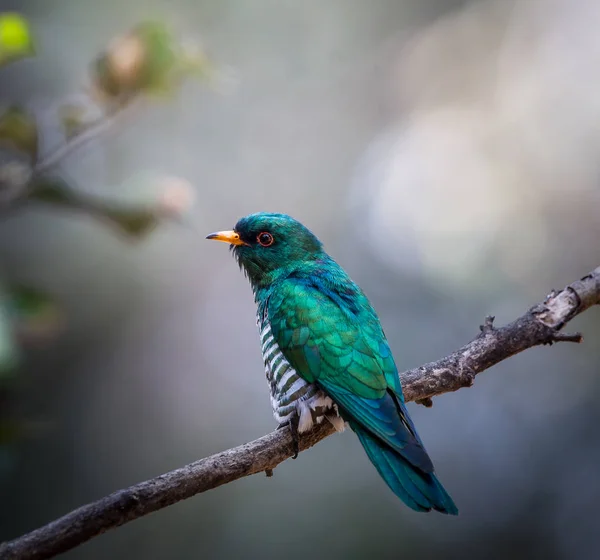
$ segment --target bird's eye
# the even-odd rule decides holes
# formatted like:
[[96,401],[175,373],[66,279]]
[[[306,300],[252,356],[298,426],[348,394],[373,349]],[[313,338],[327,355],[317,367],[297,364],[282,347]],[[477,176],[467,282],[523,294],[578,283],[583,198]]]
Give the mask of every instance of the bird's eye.
[[273,235],[267,232],[262,232],[258,234],[257,239],[258,243],[263,246],[267,247],[273,244],[274,240]]

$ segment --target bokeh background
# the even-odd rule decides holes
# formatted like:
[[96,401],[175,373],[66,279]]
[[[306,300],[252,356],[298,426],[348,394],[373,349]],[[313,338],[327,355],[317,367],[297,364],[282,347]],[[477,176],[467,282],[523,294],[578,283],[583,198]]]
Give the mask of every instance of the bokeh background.
[[[165,223],[144,240],[132,242],[82,213],[30,206],[0,216],[0,263],[5,279],[37,285],[59,302],[65,321],[61,332],[46,344],[29,347],[0,405],[25,427],[0,448],[0,540],[13,538],[105,494],[265,434],[274,428],[261,360],[251,290],[224,246],[203,241],[206,233],[232,227],[240,216],[259,210],[287,212],[307,224],[368,294],[379,313],[401,370],[439,358],[475,336],[486,314],[507,323],[546,295],[597,267],[600,226],[600,4],[593,0],[352,0],[308,1],[181,0],[163,1],[1,0],[1,10],[17,9],[29,19],[39,47],[37,56],[0,70],[1,104],[17,101],[39,114],[46,143],[53,144],[55,106],[82,86],[90,63],[112,37],[147,17],[163,18],[198,37],[224,71],[227,87],[211,88],[195,81],[186,82],[172,99],[153,105],[66,158],[59,172],[84,190],[128,197],[148,174],[176,176],[192,185],[196,202],[183,224]],[[272,480],[260,475],[229,484],[112,531],[63,556],[67,559],[259,558],[590,559],[600,558],[599,314],[593,309],[569,325],[587,335],[583,346],[563,344],[528,351],[477,377],[474,387],[434,399],[433,409],[408,405],[442,480],[461,509],[458,518],[412,513],[387,490],[350,432],[329,439],[276,469]]]

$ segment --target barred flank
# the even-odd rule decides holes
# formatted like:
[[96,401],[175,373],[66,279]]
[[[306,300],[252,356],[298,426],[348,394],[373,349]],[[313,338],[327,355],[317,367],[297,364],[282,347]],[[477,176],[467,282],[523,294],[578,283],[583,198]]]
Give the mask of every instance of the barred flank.
[[311,400],[318,392],[317,387],[304,381],[290,365],[283,355],[273,336],[268,319],[261,323],[260,316],[257,321],[260,331],[262,354],[265,367],[266,376],[270,386],[271,402],[276,420],[281,423],[289,421],[296,408],[297,400]]

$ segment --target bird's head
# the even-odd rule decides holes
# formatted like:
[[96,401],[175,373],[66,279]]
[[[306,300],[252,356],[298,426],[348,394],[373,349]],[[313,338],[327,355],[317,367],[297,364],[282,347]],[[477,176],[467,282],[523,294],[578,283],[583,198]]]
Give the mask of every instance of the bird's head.
[[240,266],[246,273],[254,289],[271,283],[281,275],[286,274],[323,256],[322,244],[314,234],[298,221],[285,214],[267,213],[255,213],[241,218],[232,230],[213,233],[206,238],[228,243]]

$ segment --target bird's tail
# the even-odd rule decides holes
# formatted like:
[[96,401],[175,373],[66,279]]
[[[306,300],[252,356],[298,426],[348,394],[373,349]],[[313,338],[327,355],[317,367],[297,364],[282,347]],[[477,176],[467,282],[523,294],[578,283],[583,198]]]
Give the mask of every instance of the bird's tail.
[[442,513],[453,515],[458,515],[458,510],[452,499],[434,474],[425,472],[412,465],[398,453],[356,424],[351,424],[369,458],[381,476],[393,492],[409,507],[416,511],[425,512],[434,509]]

